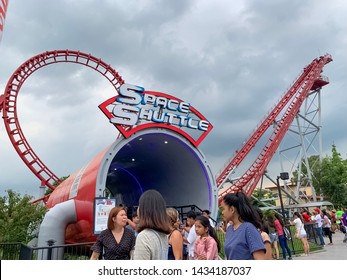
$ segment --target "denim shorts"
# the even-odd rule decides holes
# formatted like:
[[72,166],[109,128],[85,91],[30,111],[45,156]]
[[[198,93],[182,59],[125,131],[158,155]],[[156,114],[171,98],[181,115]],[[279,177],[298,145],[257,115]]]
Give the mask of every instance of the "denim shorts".
[[278,235],[275,233],[270,233],[269,235],[271,243],[275,242],[276,240],[278,243]]

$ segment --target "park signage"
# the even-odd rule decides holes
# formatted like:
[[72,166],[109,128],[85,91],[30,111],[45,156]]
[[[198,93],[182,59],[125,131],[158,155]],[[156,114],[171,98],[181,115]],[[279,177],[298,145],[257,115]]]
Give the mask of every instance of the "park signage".
[[190,141],[193,145],[198,146],[211,130],[212,126],[208,120],[190,104],[170,95],[161,92],[147,91],[142,87],[128,84],[124,84],[119,88],[118,95],[111,98],[99,105],[99,107],[109,120],[121,133],[124,137],[128,138],[134,133],[141,130],[151,128],[163,128],[172,130],[182,135]]

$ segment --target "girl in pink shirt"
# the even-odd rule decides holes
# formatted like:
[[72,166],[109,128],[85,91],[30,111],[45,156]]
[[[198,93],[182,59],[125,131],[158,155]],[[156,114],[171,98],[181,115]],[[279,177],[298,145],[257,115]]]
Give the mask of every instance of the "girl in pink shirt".
[[292,258],[291,252],[289,247],[287,241],[283,228],[285,226],[283,221],[281,217],[276,213],[272,213],[274,214],[268,216],[268,221],[271,226],[275,227],[278,237],[280,246],[282,250],[282,254],[284,261],[286,258],[286,253],[288,253],[288,259],[291,260]]
[[204,216],[197,216],[195,222],[195,230],[198,237],[195,242],[194,247],[194,260],[219,260],[218,253],[220,247],[220,243],[218,238],[214,229],[210,224],[210,222],[208,218]]

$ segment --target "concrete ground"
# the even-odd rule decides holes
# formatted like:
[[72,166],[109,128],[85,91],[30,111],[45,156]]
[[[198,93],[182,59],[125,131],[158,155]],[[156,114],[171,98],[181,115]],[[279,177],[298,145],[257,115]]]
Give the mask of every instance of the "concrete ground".
[[[296,260],[347,260],[347,243],[343,243],[344,234],[341,232],[336,232],[336,233],[332,235],[333,245],[325,245],[323,249],[312,253],[308,256],[294,256],[293,259]],[[329,244],[329,238],[325,237],[324,236],[325,244]]]

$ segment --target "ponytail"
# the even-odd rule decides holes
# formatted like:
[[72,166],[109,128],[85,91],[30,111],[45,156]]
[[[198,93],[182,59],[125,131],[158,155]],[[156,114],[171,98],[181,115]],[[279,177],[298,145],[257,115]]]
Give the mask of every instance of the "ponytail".
[[214,228],[209,224],[209,228],[208,232],[211,237],[215,240],[217,244],[218,252],[220,251],[221,247],[221,245],[218,237],[216,232]]

